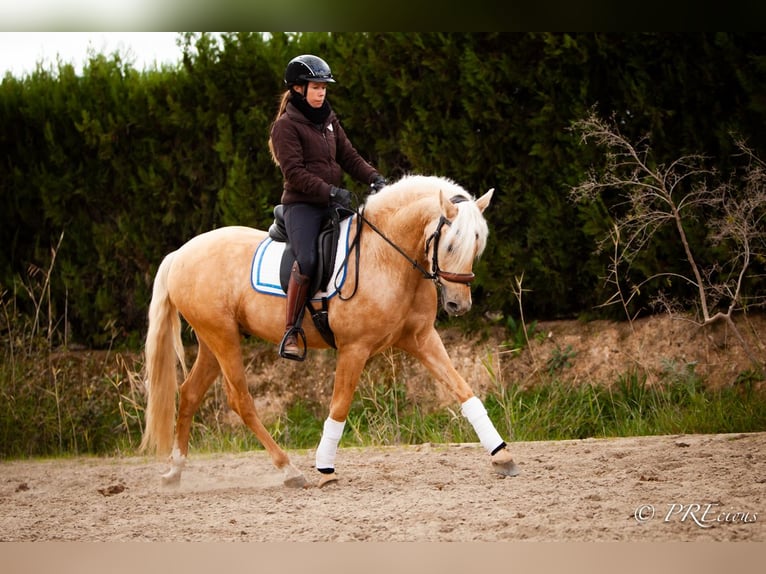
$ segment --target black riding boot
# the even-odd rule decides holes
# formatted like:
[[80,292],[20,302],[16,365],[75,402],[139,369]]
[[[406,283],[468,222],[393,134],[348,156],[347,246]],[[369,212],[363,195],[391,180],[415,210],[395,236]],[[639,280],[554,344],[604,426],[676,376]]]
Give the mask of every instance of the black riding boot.
[[[300,268],[297,262],[294,262],[288,284],[286,302],[286,330],[279,351],[280,356],[287,359],[302,361],[306,354],[306,346],[305,337],[300,326],[308,294],[310,283],[310,277],[300,273]],[[298,335],[303,339],[303,347],[299,346]]]

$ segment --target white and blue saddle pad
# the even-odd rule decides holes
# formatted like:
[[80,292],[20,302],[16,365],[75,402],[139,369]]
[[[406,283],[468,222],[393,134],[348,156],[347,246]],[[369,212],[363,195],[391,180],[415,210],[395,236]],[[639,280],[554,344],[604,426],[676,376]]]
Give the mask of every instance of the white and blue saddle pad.
[[[282,258],[287,244],[283,242],[277,242],[267,236],[257,247],[253,258],[251,272],[251,285],[257,292],[276,296],[287,297],[281,286],[280,279],[280,270]],[[337,248],[334,268],[327,286],[323,287],[313,295],[312,301],[319,301],[323,298],[329,299],[336,295],[345,282],[347,270],[347,265],[344,264],[349,249],[351,224],[355,217],[349,217],[340,222]]]

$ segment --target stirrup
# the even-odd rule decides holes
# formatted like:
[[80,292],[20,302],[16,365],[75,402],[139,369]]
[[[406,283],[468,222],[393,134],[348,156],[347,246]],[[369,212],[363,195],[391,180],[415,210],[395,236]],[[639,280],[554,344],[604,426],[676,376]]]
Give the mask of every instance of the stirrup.
[[[287,359],[301,362],[305,360],[307,353],[307,342],[304,331],[301,327],[291,327],[284,335],[280,344],[278,352],[280,357]],[[289,335],[294,335],[302,341],[303,351],[302,355],[298,355],[286,352],[285,349],[285,345]]]

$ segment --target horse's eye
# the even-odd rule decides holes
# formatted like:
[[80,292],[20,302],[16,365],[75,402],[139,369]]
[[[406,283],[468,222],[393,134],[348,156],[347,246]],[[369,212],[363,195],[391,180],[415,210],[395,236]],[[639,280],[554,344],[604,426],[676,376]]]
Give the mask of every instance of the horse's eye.
[[454,249],[453,244],[450,244],[447,249],[448,253],[452,253]]

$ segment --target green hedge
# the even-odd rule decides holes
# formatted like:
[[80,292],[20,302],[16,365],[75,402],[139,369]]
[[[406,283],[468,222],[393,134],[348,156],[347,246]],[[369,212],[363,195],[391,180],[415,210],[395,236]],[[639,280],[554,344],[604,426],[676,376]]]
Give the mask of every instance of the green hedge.
[[[269,159],[266,141],[282,86],[281,77],[288,58],[306,52],[319,54],[330,63],[337,78],[329,97],[357,148],[391,178],[413,171],[451,177],[478,195],[493,186],[498,191],[488,215],[492,234],[473,289],[478,310],[515,314],[517,305],[510,287],[523,272],[526,316],[540,319],[589,314],[609,296],[603,283],[608,256],[594,252],[595,241],[610,225],[605,211],[620,204],[619,192],[604,205],[574,205],[568,190],[602,162],[599,151],[583,146],[568,128],[595,105],[603,116],[614,116],[626,136],[637,139],[648,133],[659,162],[669,162],[687,153],[705,153],[724,175],[736,165],[730,131],[743,135],[761,157],[766,157],[766,37],[762,34],[713,33],[579,34],[525,33],[331,33],[275,34],[225,34],[220,42],[207,35],[183,34],[184,58],[177,66],[137,72],[118,55],[94,55],[79,76],[66,64],[18,79],[7,75],[0,85],[0,285],[23,311],[34,312],[34,269],[51,270],[50,316],[67,323],[66,336],[94,347],[142,339],[153,274],[163,255],[201,232],[230,223],[266,227],[280,195],[281,176]],[[670,233],[634,266],[635,274],[686,269],[683,254]],[[699,242],[701,257],[716,255],[706,247],[703,220],[690,223],[689,235]],[[763,261],[759,261],[747,289],[763,292]],[[634,303],[639,311],[658,287],[649,286]],[[686,285],[662,286],[684,296]]]

